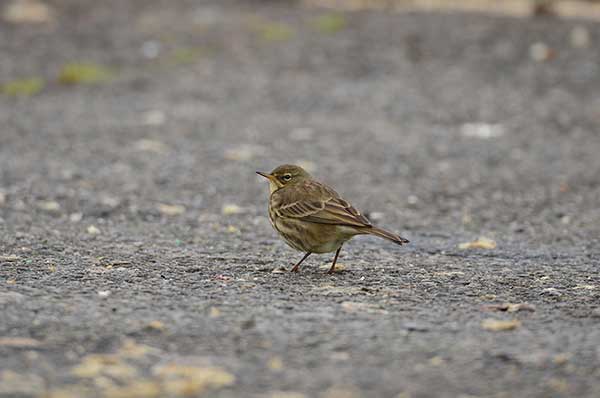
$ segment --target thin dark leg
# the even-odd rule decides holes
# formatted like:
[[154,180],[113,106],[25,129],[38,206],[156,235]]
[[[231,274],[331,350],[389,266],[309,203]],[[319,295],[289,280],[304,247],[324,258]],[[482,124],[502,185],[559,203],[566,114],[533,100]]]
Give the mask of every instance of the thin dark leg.
[[299,267],[304,260],[311,254],[311,252],[307,252],[304,256],[290,271],[291,272],[298,272],[299,268]]
[[328,274],[333,274],[334,272],[335,267],[339,254],[341,250],[341,245],[340,248],[336,251],[334,259],[331,267],[327,273]]

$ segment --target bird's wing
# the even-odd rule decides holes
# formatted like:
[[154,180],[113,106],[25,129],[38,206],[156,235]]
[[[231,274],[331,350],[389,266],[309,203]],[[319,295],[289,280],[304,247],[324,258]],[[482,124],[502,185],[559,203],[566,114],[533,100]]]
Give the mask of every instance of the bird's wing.
[[281,217],[294,218],[309,222],[334,225],[341,225],[359,227],[371,227],[370,222],[359,211],[346,201],[339,196],[334,190],[322,184],[312,181],[296,186],[282,189],[274,193],[275,204],[274,209],[277,214]]

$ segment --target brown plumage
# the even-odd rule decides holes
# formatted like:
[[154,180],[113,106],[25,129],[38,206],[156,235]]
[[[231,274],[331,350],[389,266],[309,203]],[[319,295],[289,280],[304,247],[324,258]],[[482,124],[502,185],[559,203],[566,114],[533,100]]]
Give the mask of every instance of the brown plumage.
[[270,173],[256,172],[269,179],[271,195],[269,201],[269,218],[274,228],[292,248],[306,253],[302,260],[291,269],[292,272],[297,272],[301,263],[312,253],[324,253],[336,251],[332,265],[328,273],[334,272],[336,262],[342,246],[345,242],[356,235],[369,234],[384,238],[401,245],[410,242],[395,234],[373,226],[368,219],[330,187],[313,179],[308,173],[299,166],[289,165],[283,165],[278,167]]

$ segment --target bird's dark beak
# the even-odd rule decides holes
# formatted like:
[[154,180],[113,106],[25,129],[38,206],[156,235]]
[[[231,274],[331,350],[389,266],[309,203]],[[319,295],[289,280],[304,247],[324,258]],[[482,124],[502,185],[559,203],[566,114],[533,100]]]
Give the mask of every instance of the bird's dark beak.
[[256,171],[257,174],[262,176],[270,180],[273,180],[274,178],[275,177],[270,174],[264,172],[258,171]]

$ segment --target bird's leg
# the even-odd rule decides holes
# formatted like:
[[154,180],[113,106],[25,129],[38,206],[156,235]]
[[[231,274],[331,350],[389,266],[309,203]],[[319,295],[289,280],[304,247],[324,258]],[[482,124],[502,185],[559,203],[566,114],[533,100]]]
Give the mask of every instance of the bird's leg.
[[299,267],[304,260],[311,254],[311,252],[307,252],[304,256],[290,271],[291,272],[298,272],[299,268]]
[[333,262],[331,267],[327,273],[328,274],[333,274],[335,269],[335,267],[339,254],[341,250],[341,245],[336,252],[335,255]]

